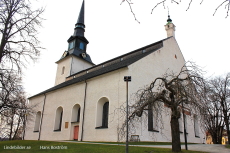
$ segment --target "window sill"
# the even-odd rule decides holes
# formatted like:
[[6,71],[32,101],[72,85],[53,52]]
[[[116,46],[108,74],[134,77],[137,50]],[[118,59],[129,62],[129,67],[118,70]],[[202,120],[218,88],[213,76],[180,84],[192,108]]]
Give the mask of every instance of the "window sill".
[[[179,131],[180,134],[181,132],[181,134],[185,132]],[[186,134],[188,134],[187,131]]]
[[76,122],[70,122],[73,123],[79,123],[79,121],[74,121]]
[[108,127],[95,127],[95,129],[108,129]]
[[200,138],[200,136],[197,136],[195,135],[196,138]]
[[61,130],[53,130],[53,132],[61,132]]
[[147,130],[150,132],[158,132],[160,131],[156,130],[152,129],[154,130]]

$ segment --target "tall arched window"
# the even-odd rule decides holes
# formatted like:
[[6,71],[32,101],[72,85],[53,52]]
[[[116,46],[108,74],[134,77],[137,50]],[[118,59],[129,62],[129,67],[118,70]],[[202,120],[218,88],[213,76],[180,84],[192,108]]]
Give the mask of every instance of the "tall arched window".
[[96,125],[96,128],[108,128],[109,112],[109,100],[106,98],[104,97],[102,98],[98,101],[97,108]]
[[182,113],[179,119],[178,118],[179,125],[179,129],[180,133],[183,133],[184,129],[183,131],[183,125],[182,116],[183,118]]
[[81,105],[78,104],[74,105],[74,106],[72,110],[72,117],[71,122],[79,122],[80,120],[80,106]]
[[153,106],[152,104],[149,104],[148,107],[148,131],[159,132],[157,129],[158,129],[158,124],[157,126],[158,122],[158,114],[159,110],[155,107],[157,106]]
[[62,107],[58,107],[56,111],[55,123],[54,127],[54,131],[61,131],[62,120],[63,112],[63,108]]
[[194,115],[194,129],[195,137],[199,137],[199,130],[198,119],[197,115]]
[[109,108],[109,102],[105,102],[107,103],[104,103],[103,108],[102,123],[102,127],[107,128],[108,128],[108,122]]
[[34,132],[39,132],[40,123],[41,119],[41,112],[40,111],[36,113],[35,124],[34,128]]

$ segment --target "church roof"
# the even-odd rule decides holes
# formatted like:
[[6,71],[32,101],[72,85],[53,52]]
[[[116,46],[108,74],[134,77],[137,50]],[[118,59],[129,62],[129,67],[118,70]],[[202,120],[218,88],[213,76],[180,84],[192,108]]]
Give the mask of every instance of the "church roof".
[[84,24],[84,0],[83,0],[81,8],[78,19],[77,23],[85,25]]
[[163,41],[167,40],[168,39],[172,37],[167,37],[169,38],[164,39],[149,45],[133,51],[115,58],[110,60],[94,66],[82,71],[81,71],[66,78],[66,81],[53,87],[42,92],[31,97],[30,98],[50,92],[55,90],[60,89],[67,86],[77,83],[90,79],[103,74],[107,73],[126,67],[139,60],[157,50],[163,47]]

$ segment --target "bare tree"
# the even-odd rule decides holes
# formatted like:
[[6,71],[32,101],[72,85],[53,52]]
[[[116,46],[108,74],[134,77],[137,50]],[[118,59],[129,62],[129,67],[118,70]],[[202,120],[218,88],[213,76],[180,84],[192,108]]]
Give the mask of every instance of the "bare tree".
[[40,53],[41,48],[37,36],[38,32],[37,29],[41,27],[42,20],[41,16],[44,11],[44,8],[33,9],[32,5],[30,0],[0,0],[0,38],[1,36],[0,45],[0,91],[1,89],[0,98],[0,108],[1,122],[5,122],[6,124],[4,128],[7,133],[6,135],[11,139],[15,139],[21,131],[21,129],[25,128],[25,112],[28,112],[29,109],[26,104],[26,97],[21,84],[21,69],[26,66],[26,62],[30,60],[34,61]]
[[[216,8],[214,11],[213,16],[215,15],[219,8],[220,9],[221,7],[225,7],[223,8],[226,9],[226,19],[229,15],[230,5],[230,0],[223,0],[221,1],[220,2],[220,3]],[[159,1],[155,3],[157,4],[152,8],[151,13],[152,14],[154,9],[160,5],[161,5],[165,8],[163,9],[167,8],[165,6],[167,2],[171,2],[173,4],[180,4],[181,2],[181,0],[157,0]],[[131,5],[133,4],[131,0],[122,0],[121,4],[125,2],[129,5],[131,12],[133,15],[135,20],[139,23],[140,23],[137,19],[135,14],[133,10]],[[187,11],[189,10],[193,1],[194,0],[190,0],[188,4],[188,6],[186,10]],[[200,4],[202,4],[204,0],[200,0]]]
[[0,63],[6,65],[11,64],[9,65],[16,66],[14,69],[21,70],[21,66],[25,66],[25,61],[28,61],[29,58],[33,60],[39,55],[41,47],[39,45],[39,41],[37,38],[37,32],[38,34],[37,28],[41,26],[41,22],[42,20],[41,15],[44,11],[43,8],[32,10],[32,8],[30,0],[0,0],[0,34],[1,38],[0,49]]
[[0,91],[0,103],[1,129],[1,135],[6,137],[10,139],[18,139],[21,134],[25,124],[26,120],[26,114],[29,114],[33,112],[33,106],[28,107],[26,101],[27,103],[26,95],[21,84],[21,77],[17,75],[17,72],[12,70],[8,71],[9,70],[3,70],[0,76],[0,82],[1,86]]
[[206,130],[207,134],[210,134],[212,138],[212,142],[215,144],[221,144],[222,138],[223,129],[224,125],[223,114],[221,107],[221,105],[216,101],[214,97],[210,86],[208,85],[210,84],[205,84],[209,86],[207,88],[206,86],[206,91],[204,91],[204,99],[203,99],[205,107],[206,108],[203,113],[204,113],[204,119],[203,117],[205,132]]
[[[173,152],[181,152],[180,139],[180,135],[178,118],[179,120],[181,112],[184,113],[188,113],[188,110],[192,113],[196,114],[198,116],[202,113],[204,108],[201,99],[201,95],[205,86],[204,80],[202,76],[202,71],[193,63],[189,62],[182,67],[180,72],[177,74],[170,72],[165,73],[162,77],[155,78],[151,84],[145,88],[138,91],[135,96],[135,103],[130,107],[130,111],[128,119],[129,124],[133,124],[137,118],[143,115],[144,110],[148,109],[150,105],[154,107],[157,110],[159,106],[159,103],[163,104],[169,108],[171,112],[171,119],[170,123],[171,127],[172,147]],[[121,128],[120,131],[125,131],[124,129],[126,121]]]
[[[209,83],[210,89],[210,93],[212,97],[214,104],[215,102],[217,106],[218,104],[218,111],[222,112],[219,114],[222,116],[220,116],[224,121],[225,125],[222,127],[225,127],[227,131],[228,139],[229,141],[230,139],[230,126],[229,128],[230,121],[229,123],[230,115],[230,74],[229,72],[226,76],[222,77],[217,77],[210,80]],[[216,115],[215,113],[214,115]],[[229,143],[230,145],[230,142]]]

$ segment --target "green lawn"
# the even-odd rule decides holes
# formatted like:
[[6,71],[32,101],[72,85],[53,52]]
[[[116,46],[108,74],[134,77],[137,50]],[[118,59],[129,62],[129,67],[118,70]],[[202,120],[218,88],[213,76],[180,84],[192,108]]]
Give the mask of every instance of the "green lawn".
[[[130,145],[172,145],[172,143],[170,142],[129,142]],[[87,142],[90,143],[98,143],[113,144],[121,144],[125,145],[125,142]],[[197,144],[195,143],[187,143],[190,144]],[[180,143],[183,145],[184,145],[184,143]]]
[[225,145],[227,146],[225,147],[230,149],[230,145]]
[[[125,146],[113,145],[105,145],[95,144],[75,143],[60,142],[42,141],[32,141],[26,140],[28,141],[1,141],[0,144],[0,152],[7,153],[27,153],[44,152],[49,153],[53,152],[58,153],[124,153],[125,151]],[[170,153],[172,149],[157,148],[137,147],[131,147],[133,146],[129,147],[129,153]],[[192,151],[187,151],[183,150],[183,153],[198,153],[200,152]],[[9,147],[13,148],[12,147],[16,148],[16,149],[9,149]],[[59,147],[61,149],[54,149],[54,147],[58,148]],[[21,149],[15,147],[20,147],[24,149]]]

